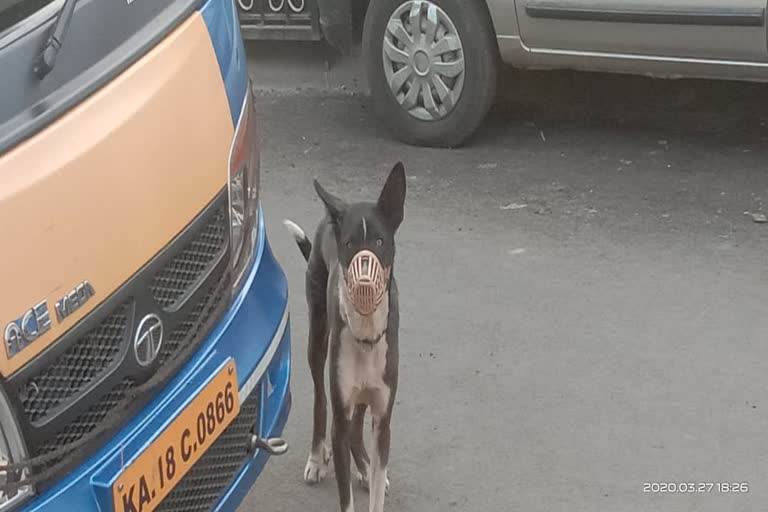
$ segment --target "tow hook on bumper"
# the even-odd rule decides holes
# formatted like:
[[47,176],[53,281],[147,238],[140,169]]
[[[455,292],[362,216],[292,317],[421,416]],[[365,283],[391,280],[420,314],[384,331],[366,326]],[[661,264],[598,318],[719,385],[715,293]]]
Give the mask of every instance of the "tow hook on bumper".
[[263,449],[272,456],[279,456],[285,454],[288,450],[288,443],[281,438],[277,437],[264,439],[254,434],[252,434],[249,440],[248,445],[250,450]]

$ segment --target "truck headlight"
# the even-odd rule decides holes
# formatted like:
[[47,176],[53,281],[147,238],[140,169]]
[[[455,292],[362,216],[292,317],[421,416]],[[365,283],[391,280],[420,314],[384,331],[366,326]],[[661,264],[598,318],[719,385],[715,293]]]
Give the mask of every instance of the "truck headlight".
[[256,129],[254,104],[250,84],[244,100],[234,136],[229,158],[229,175],[228,188],[229,194],[232,265],[234,278],[232,290],[237,290],[252,258],[258,232],[258,214],[260,155]]
[[[26,449],[4,391],[0,388],[0,468],[8,464],[24,460],[27,454]],[[22,482],[28,475],[28,471],[9,471],[0,469],[0,512],[8,512],[34,493],[31,486],[22,486],[12,490],[5,489],[6,484]]]

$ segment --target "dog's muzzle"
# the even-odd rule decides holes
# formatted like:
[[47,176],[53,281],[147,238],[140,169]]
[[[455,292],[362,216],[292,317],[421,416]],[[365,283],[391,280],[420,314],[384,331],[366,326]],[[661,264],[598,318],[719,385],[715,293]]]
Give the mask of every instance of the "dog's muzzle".
[[383,300],[389,282],[390,268],[385,269],[376,255],[372,251],[364,250],[357,253],[351,261],[346,272],[346,283],[351,302],[358,313],[365,316],[370,315],[374,312]]

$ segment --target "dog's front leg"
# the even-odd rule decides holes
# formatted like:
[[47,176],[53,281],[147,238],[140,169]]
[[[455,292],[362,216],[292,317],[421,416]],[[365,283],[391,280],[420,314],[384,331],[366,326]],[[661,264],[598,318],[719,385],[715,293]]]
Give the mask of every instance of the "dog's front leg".
[[357,479],[359,484],[367,488],[369,481],[369,472],[370,460],[366,450],[364,441],[363,434],[367,405],[363,403],[356,406],[354,412],[352,420],[350,437],[351,439],[351,449],[352,457],[357,468]]
[[388,414],[381,417],[374,416],[373,421],[373,444],[371,464],[371,469],[369,473],[369,512],[383,512],[384,508],[384,502],[388,484],[387,472],[390,444],[390,418]]
[[332,449],[338,489],[341,512],[354,512],[353,498],[350,473],[350,441],[352,408],[349,406],[342,406],[333,410],[332,441]]
[[304,480],[309,484],[319,483],[325,476],[329,468],[330,455],[326,440],[327,409],[324,377],[328,347],[328,338],[325,291],[327,283],[327,272],[320,266],[316,264],[310,264],[311,268],[307,271],[305,283],[309,315],[308,351],[307,356],[314,387],[313,422],[313,431],[310,452],[304,469]]

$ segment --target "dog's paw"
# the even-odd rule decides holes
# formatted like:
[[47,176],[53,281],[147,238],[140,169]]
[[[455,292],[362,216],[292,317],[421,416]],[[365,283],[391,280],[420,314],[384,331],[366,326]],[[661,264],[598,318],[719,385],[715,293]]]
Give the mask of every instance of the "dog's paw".
[[[369,480],[368,476],[364,473],[358,470],[356,473],[356,479],[359,485],[366,490],[369,490]],[[385,481],[385,494],[388,495],[390,487],[390,481],[387,474]]]
[[307,462],[304,472],[304,479],[307,484],[312,485],[317,484],[325,478],[327,471],[323,466],[316,461],[310,459]]
[[329,473],[330,469],[329,465],[330,457],[330,450],[323,444],[318,454],[311,452],[307,461],[304,472],[304,479],[307,484],[313,485],[318,483],[324,479]]
[[360,485],[363,489],[368,489],[368,475],[359,470],[357,470],[356,473],[356,480],[359,486]]

